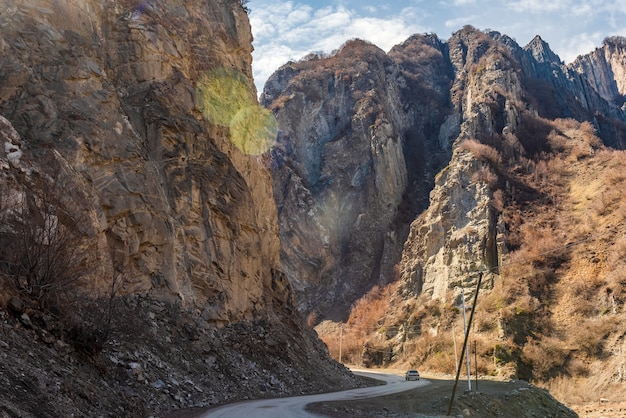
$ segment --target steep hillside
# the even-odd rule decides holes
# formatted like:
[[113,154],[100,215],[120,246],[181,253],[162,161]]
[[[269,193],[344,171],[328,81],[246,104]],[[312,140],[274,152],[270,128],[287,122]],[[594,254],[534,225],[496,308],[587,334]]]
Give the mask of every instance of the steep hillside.
[[[621,399],[624,388],[624,316],[623,235],[626,231],[622,175],[625,117],[620,75],[624,69],[622,39],[608,39],[602,49],[566,67],[539,36],[523,49],[505,35],[464,27],[444,43],[427,36],[416,36],[389,52],[390,68],[401,68],[397,73],[387,69],[388,91],[401,91],[394,109],[401,115],[410,114],[412,123],[394,126],[403,145],[407,176],[426,186],[418,191],[407,186],[403,204],[389,209],[400,213],[403,207],[411,207],[415,214],[394,271],[360,262],[360,275],[342,274],[343,286],[353,293],[331,296],[344,305],[374,270],[379,278],[372,290],[359,301],[354,300],[349,317],[339,323],[324,322],[316,328],[334,356],[339,356],[338,343],[342,338],[342,361],[371,365],[392,364],[449,373],[456,372],[455,343],[462,344],[463,316],[459,308],[462,292],[469,307],[481,285],[472,327],[479,373],[532,380],[548,386],[569,403],[590,401],[604,395]],[[312,129],[301,129],[311,137],[303,137],[282,122],[281,115],[297,115],[301,105],[316,100],[319,106],[306,112],[310,116],[325,105],[310,68],[343,71],[339,52],[331,57],[289,64],[275,74],[283,92],[277,95],[278,84],[268,83],[269,103],[278,119],[283,138],[279,153],[292,147],[306,147],[316,139]],[[430,160],[435,155],[447,157],[440,172],[424,171],[408,157],[412,152]],[[294,246],[292,224],[282,222],[283,263],[294,262],[289,252]],[[277,195],[279,207],[307,202],[302,208],[316,207],[315,193],[304,200],[285,200]],[[440,104],[438,111],[410,104],[416,97],[432,97],[431,105]],[[317,275],[301,275],[298,280],[321,293]],[[316,235],[317,223],[301,223],[298,234]],[[377,92],[371,74],[359,72],[368,83],[364,93]],[[292,155],[291,167],[303,166],[306,155]],[[335,258],[335,271],[348,272],[350,268]],[[372,144],[375,135],[362,135],[360,146]],[[406,48],[417,40],[431,49]],[[349,130],[332,140],[339,143],[353,133]],[[385,172],[385,165],[375,163],[372,173]],[[307,81],[292,82],[297,74],[308,74]],[[305,259],[308,254],[301,246],[295,259]],[[324,168],[327,154],[321,153],[316,161]],[[283,166],[274,164],[272,173],[285,173]],[[361,55],[359,65],[367,66],[369,57]],[[418,201],[429,191],[429,204]],[[342,168],[351,164],[344,152]],[[297,85],[308,85],[309,91],[297,90]],[[300,178],[296,169],[287,178]],[[303,182],[300,190],[311,190]],[[356,232],[363,226],[351,224]],[[421,150],[438,150],[433,155]]]
[[[210,108],[202,93],[203,86],[222,74],[250,81],[251,39],[246,13],[233,1],[222,4],[156,5],[113,2],[102,4],[95,2],[58,3],[28,1],[3,3],[3,51],[0,113],[11,123],[21,138],[13,146],[25,153],[3,172],[8,187],[3,196],[17,196],[26,185],[52,192],[71,189],[76,196],[57,196],[57,203],[77,221],[93,247],[85,262],[95,265],[89,281],[106,289],[106,278],[122,273],[128,278],[128,290],[163,294],[192,304],[210,302],[209,319],[224,323],[260,314],[272,300],[272,277],[279,279],[277,228],[275,208],[266,203],[271,196],[269,174],[258,160],[236,150],[224,122],[201,112]],[[250,91],[250,107],[255,92]]]
[[81,415],[145,416],[194,405],[204,405],[252,396],[273,396],[324,388],[321,380],[333,376],[331,387],[357,384],[344,368],[332,363],[302,322],[294,304],[292,289],[280,267],[278,226],[270,176],[260,156],[276,133],[275,120],[257,102],[251,76],[251,36],[248,18],[240,0],[178,2],[0,0],[0,168],[0,314],[3,330],[0,370],[2,411],[12,416],[60,416]]

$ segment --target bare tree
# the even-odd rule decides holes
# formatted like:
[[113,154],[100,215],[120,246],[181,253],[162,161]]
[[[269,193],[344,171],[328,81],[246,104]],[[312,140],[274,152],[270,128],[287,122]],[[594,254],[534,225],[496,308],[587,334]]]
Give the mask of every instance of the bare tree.
[[2,224],[0,231],[0,267],[5,275],[11,279],[19,292],[38,302],[41,307],[56,308],[64,294],[71,291],[88,269],[91,261],[90,240],[81,229],[81,223],[87,221],[86,216],[80,211],[76,202],[71,200],[69,177],[61,173],[53,177],[33,174],[22,187],[7,188],[5,197],[0,209],[0,220]]
[[105,297],[93,299],[89,297],[80,298],[74,305],[75,310],[66,321],[69,326],[68,335],[75,348],[88,355],[94,360],[98,354],[102,351],[105,345],[110,338],[113,331],[113,320],[115,316],[117,303],[121,292],[127,281],[127,277],[123,274],[119,273],[112,277],[110,284]]

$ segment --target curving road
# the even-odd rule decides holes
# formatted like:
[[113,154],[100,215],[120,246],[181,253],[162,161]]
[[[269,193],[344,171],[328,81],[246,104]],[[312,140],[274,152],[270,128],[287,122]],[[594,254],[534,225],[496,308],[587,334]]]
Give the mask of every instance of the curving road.
[[272,399],[249,401],[227,405],[210,410],[200,416],[201,418],[238,417],[271,418],[309,418],[322,416],[307,412],[305,409],[308,404],[319,402],[346,400],[353,400],[381,396],[413,389],[420,386],[425,386],[431,383],[425,380],[406,382],[403,376],[392,374],[352,370],[356,374],[385,381],[385,385],[353,389],[337,392],[322,394]]

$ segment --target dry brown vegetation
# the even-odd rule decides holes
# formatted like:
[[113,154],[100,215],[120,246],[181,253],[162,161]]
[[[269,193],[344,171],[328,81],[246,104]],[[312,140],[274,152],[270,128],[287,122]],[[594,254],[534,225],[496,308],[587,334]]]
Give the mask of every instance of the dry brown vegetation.
[[[371,334],[380,333],[385,331],[380,321],[389,307],[389,299],[395,290],[396,284],[390,284],[386,286],[375,286],[362,298],[353,305],[349,319],[343,324],[336,324],[322,323],[316,328],[321,339],[327,345],[330,355],[334,358],[348,364],[362,364],[365,344]],[[386,351],[384,346],[371,346],[369,351],[380,353]]]
[[98,253],[94,241],[90,239],[89,212],[80,206],[81,198],[76,196],[79,192],[72,182],[72,175],[51,159],[46,161],[48,167],[56,167],[51,177],[34,171],[25,187],[19,188],[11,177],[0,183],[0,288],[2,292],[0,299],[0,310],[12,312],[17,317],[24,312],[47,316],[59,321],[59,332],[79,351],[93,356],[102,350],[111,333],[111,322],[118,297],[126,281],[126,276],[120,272],[112,278],[106,289],[98,289],[99,282],[90,283],[89,278],[102,271],[97,268]]
[[[561,401],[572,406],[604,398],[622,399],[626,384],[626,332],[623,325],[626,319],[626,208],[626,152],[605,148],[597,137],[591,124],[567,120],[548,121],[542,118],[527,129],[524,148],[532,148],[532,152],[521,153],[515,159],[503,161],[501,150],[474,140],[466,140],[461,146],[496,170],[486,169],[474,174],[474,180],[488,183],[495,191],[492,206],[500,213],[508,228],[506,240],[511,252],[507,255],[491,289],[482,293],[472,327],[470,347],[476,342],[479,374],[526,379],[547,389]],[[387,309],[383,299],[369,297],[355,306],[351,320],[355,323],[367,323],[370,334],[363,332],[355,339],[354,353],[361,352],[365,344],[385,353],[379,364],[392,364],[396,367],[418,367],[423,370],[454,373],[457,359],[453,337],[455,328],[457,354],[461,351],[462,317],[457,309],[422,297],[404,302],[388,297],[391,303]],[[503,188],[502,176],[515,187]],[[355,355],[350,361],[364,360]]]
[[502,162],[502,158],[499,152],[493,147],[482,143],[474,139],[465,139],[461,144],[461,148],[469,151],[473,153],[475,157],[482,161],[487,162],[493,166],[491,167],[497,168],[501,166]]

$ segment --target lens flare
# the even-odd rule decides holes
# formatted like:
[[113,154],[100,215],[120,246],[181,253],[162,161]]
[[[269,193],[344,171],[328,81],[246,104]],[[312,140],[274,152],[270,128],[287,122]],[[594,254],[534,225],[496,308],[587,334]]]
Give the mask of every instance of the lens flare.
[[278,125],[276,120],[270,111],[257,105],[241,109],[231,121],[231,140],[241,151],[250,155],[260,155],[269,149],[272,145],[276,137],[278,129]]
[[240,72],[227,69],[218,69],[204,75],[198,84],[197,93],[200,108],[204,117],[213,124],[230,127],[231,140],[242,152],[252,155],[258,155],[268,150],[276,139],[278,129],[276,120],[270,111],[258,105],[248,78]]

